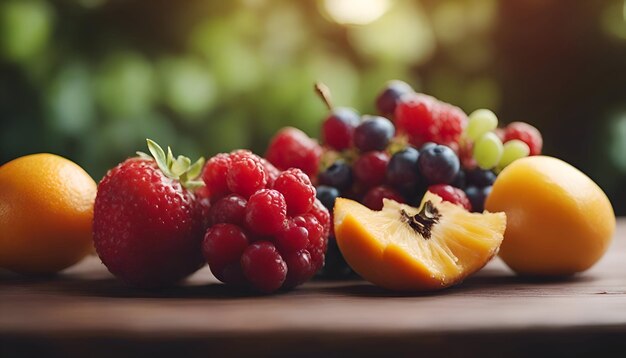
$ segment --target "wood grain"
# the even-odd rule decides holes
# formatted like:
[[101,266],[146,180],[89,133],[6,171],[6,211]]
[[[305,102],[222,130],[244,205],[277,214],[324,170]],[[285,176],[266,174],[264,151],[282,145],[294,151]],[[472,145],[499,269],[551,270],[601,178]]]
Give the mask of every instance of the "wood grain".
[[439,353],[451,356],[522,356],[540,354],[575,356],[618,351],[626,356],[626,219],[619,219],[615,238],[607,255],[589,271],[570,278],[555,280],[535,280],[517,277],[496,259],[476,275],[467,279],[463,284],[441,292],[417,295],[402,295],[379,289],[363,281],[314,281],[290,292],[269,296],[254,296],[244,292],[233,292],[217,282],[206,268],[193,275],[183,286],[162,291],[143,291],[128,287],[113,278],[94,256],[52,278],[42,279],[26,278],[0,271],[0,357],[37,355],[68,356],[150,355],[245,355],[330,356],[350,354],[371,355],[410,355]]

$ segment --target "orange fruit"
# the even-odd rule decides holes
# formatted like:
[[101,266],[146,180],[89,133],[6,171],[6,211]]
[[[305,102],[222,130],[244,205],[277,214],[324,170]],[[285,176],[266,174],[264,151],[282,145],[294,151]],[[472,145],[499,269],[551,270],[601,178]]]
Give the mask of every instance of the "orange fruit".
[[379,286],[395,290],[412,291],[435,290],[445,288],[461,281],[484,266],[497,252],[503,237],[506,223],[505,213],[471,213],[460,207],[444,201],[438,196],[429,192],[424,196],[420,209],[385,199],[382,211],[373,211],[354,201],[342,198],[337,199],[334,209],[335,236],[341,252],[349,265],[363,278]]
[[499,255],[509,267],[520,274],[560,276],[573,274],[587,269],[600,259],[607,249],[615,229],[615,218],[612,206],[604,192],[586,175],[571,165],[559,159],[545,156],[532,156],[515,161],[504,169],[498,176],[486,201],[486,210],[506,212],[508,220],[505,236]]
[[72,265],[88,254],[93,246],[91,232],[93,213],[93,205],[96,193],[96,183],[81,167],[67,159],[53,154],[35,154],[18,158],[0,167],[0,267],[23,274],[48,274],[56,272]]

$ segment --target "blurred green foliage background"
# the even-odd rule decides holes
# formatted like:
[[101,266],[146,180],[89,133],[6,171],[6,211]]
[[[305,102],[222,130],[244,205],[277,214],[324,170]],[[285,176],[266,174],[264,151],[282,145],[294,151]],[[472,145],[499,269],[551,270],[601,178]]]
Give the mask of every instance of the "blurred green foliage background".
[[563,158],[585,171],[607,191],[618,213],[626,214],[626,4],[625,0],[539,0],[517,1],[475,0],[241,0],[221,1],[199,0],[1,0],[0,5],[0,164],[19,156],[44,150],[72,158],[98,179],[111,167],[145,146],[146,136],[193,157],[244,147],[262,153],[272,134],[283,125],[296,125],[315,137],[326,110],[312,90],[313,81],[322,80],[332,88],[336,104],[352,106],[365,113],[374,111],[374,97],[388,79],[403,79],[419,90],[456,104],[468,112],[481,107],[492,108],[504,123],[522,119],[538,127],[544,135],[545,153]]

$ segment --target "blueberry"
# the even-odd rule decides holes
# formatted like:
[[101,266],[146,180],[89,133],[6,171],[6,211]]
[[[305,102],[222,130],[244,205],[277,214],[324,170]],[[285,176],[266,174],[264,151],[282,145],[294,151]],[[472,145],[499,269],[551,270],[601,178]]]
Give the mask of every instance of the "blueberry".
[[322,278],[327,279],[344,279],[352,277],[355,275],[343,257],[337,245],[335,238],[332,235],[328,240],[328,244],[324,266],[317,275]]
[[352,171],[351,167],[343,161],[336,161],[329,167],[318,175],[318,179],[320,184],[334,187],[341,191],[347,190],[351,186],[353,178]]
[[426,142],[421,146],[420,151],[423,151],[427,149],[432,147],[437,146],[437,143],[431,142]]
[[419,171],[429,184],[449,184],[454,180],[460,168],[460,164],[459,159],[453,150],[446,146],[442,145],[434,145],[427,148],[420,152],[418,163]]
[[383,90],[378,96],[376,100],[376,105],[379,112],[384,115],[393,115],[395,111],[396,106],[401,97],[405,94],[414,92],[413,88],[405,82],[398,80],[393,80],[388,82],[386,86]]
[[388,145],[395,132],[395,127],[388,119],[378,116],[364,116],[363,120],[355,130],[353,140],[355,145],[361,152],[376,151],[383,151]]
[[461,189],[465,188],[467,184],[467,176],[465,171],[461,169],[460,169],[454,179],[450,184],[454,187]]
[[333,210],[334,205],[336,200],[340,195],[339,189],[329,186],[321,185],[316,188],[316,196],[319,201],[329,210]]
[[469,186],[464,190],[472,206],[472,212],[482,212],[484,209],[485,200],[491,191],[492,187],[490,186],[480,188],[476,186]]
[[403,191],[408,188],[417,186],[420,182],[420,178],[418,166],[419,151],[412,147],[408,147],[395,153],[390,160],[387,169],[387,183],[397,189]]
[[496,175],[493,171],[489,170],[485,170],[477,168],[467,172],[466,178],[469,185],[472,185],[480,188],[493,185],[496,179]]

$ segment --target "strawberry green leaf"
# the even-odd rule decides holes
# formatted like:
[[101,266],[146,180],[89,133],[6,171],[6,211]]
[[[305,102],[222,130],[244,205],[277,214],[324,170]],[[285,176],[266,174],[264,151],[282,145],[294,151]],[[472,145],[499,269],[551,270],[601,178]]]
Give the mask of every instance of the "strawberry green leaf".
[[179,177],[183,174],[187,172],[191,164],[191,162],[189,158],[182,156],[178,156],[178,157],[172,164],[170,168],[171,172],[174,177]]
[[205,162],[204,158],[200,157],[195,163],[190,166],[186,173],[188,178],[192,179],[192,180],[196,178],[200,175],[203,168]]
[[165,153],[161,147],[155,142],[149,139],[147,139],[148,148],[153,157],[161,171],[168,176],[171,176]]
[[[195,189],[204,186],[204,182],[195,180],[200,174],[204,164],[204,158],[199,158],[192,166],[190,158],[181,155],[175,157],[170,147],[167,148],[167,155],[165,152],[157,143],[149,139],[147,139],[148,148],[159,168],[167,177],[177,180],[186,188],[191,189]],[[150,157],[146,154],[141,152],[137,152],[138,155],[143,158]]]

